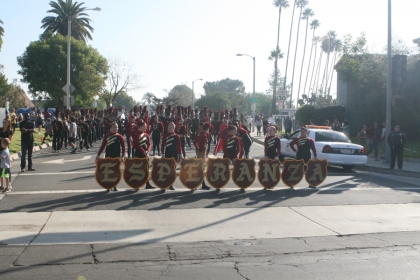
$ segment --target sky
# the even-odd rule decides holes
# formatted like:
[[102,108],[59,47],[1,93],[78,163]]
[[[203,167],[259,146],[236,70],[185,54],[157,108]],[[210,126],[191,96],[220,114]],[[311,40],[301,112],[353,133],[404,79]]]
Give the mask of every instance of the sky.
[[[140,101],[144,93],[151,92],[162,98],[176,85],[185,84],[190,87],[193,80],[204,79],[196,82],[194,90],[197,97],[204,94],[203,83],[229,78],[243,81],[247,92],[252,92],[253,84],[253,76],[252,59],[246,56],[238,57],[237,53],[247,54],[256,58],[256,92],[265,92],[269,88],[268,79],[273,70],[273,62],[268,60],[271,50],[275,49],[277,37],[278,9],[273,6],[273,0],[84,0],[86,8],[100,7],[102,12],[88,11],[94,28],[93,39],[87,43],[95,48],[105,57],[127,62],[140,77],[141,89],[128,93],[136,100]],[[308,8],[312,9],[316,15],[310,19],[318,19],[322,25],[316,32],[316,36],[321,36],[332,30],[336,32],[340,40],[346,33],[358,38],[361,32],[366,32],[370,52],[383,53],[387,43],[387,0],[309,0]],[[46,11],[50,9],[49,0],[0,0],[0,15],[5,31],[2,50],[0,54],[0,64],[4,66],[4,72],[9,81],[22,78],[16,73],[19,69],[16,58],[23,54],[30,42],[38,40],[39,36],[44,30],[40,28],[42,19],[49,15]],[[415,28],[418,24],[419,0],[393,0],[393,35],[404,41],[409,46],[414,46],[412,40],[420,37],[420,31]],[[280,72],[284,74],[292,13],[292,6],[282,12],[280,35],[280,48],[285,57],[279,61]],[[305,24],[301,22],[294,83],[296,93],[304,48]],[[297,21],[298,17],[296,12],[290,56],[292,62],[295,53]],[[308,42],[304,69],[307,69],[310,46]],[[292,65],[289,61],[288,80],[291,80]],[[334,82],[330,93],[336,94],[336,83]],[[27,85],[21,83],[22,88],[27,89]],[[295,0],[288,0],[291,6]]]

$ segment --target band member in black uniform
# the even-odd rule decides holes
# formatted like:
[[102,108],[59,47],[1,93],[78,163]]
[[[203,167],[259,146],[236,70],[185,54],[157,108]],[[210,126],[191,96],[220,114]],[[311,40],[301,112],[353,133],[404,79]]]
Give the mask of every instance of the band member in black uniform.
[[400,131],[400,126],[396,125],[393,132],[390,133],[387,138],[387,141],[391,148],[391,157],[390,170],[394,169],[396,156],[397,158],[398,164],[398,168],[401,170],[403,166],[403,154],[404,146],[406,142],[406,136],[404,132]]
[[63,147],[63,144],[66,149],[67,149],[68,143],[68,138],[69,124],[66,116],[64,116],[63,119],[63,131],[61,139],[60,147]]
[[[132,139],[133,139],[133,144],[135,148],[135,152],[134,157],[137,158],[147,158],[148,160],[148,155],[151,147],[150,138],[145,132],[146,128],[146,123],[142,121],[138,121],[140,122],[137,122],[137,126],[134,131]],[[155,187],[150,184],[149,179],[146,183],[146,189],[154,189]]]
[[91,147],[93,147],[92,130],[92,126],[93,126],[91,119],[89,115],[86,115],[85,118],[85,123],[88,127],[87,135],[88,145]]
[[90,149],[88,145],[88,139],[89,127],[85,122],[85,117],[83,116],[81,116],[79,120],[79,124],[78,126],[80,129],[80,147],[79,147],[82,152],[83,148],[83,144],[84,145],[88,152]]
[[97,124],[93,115],[90,116],[91,126],[91,133],[92,145],[94,141],[96,144],[97,142],[96,130]]
[[[210,140],[209,129],[210,125],[209,123],[205,123],[202,128],[202,132],[198,134],[194,140],[194,145],[196,148],[197,154],[197,158],[201,158],[205,162],[206,162],[207,154],[208,156],[207,148],[210,144]],[[207,190],[211,188],[206,185],[204,180],[203,179],[202,185],[202,189]]]
[[53,139],[53,152],[59,152],[61,148],[61,139],[63,131],[63,124],[60,118],[60,111],[59,107],[56,107],[55,115],[55,119],[52,123]]
[[160,152],[159,146],[160,144],[160,140],[163,134],[163,124],[159,121],[158,116],[154,116],[152,126],[152,130],[151,128],[152,133],[153,149],[153,156],[155,156],[155,150],[157,147],[157,151],[159,156],[161,155]]
[[176,129],[176,133],[179,135],[181,142],[181,147],[182,153],[185,159],[186,155],[186,137],[187,129],[185,125],[184,126],[184,122],[183,118],[180,118],[178,121],[179,124],[178,125]]
[[223,158],[228,158],[231,165],[233,161],[238,157],[239,151],[239,138],[235,135],[237,134],[237,130],[236,126],[232,126],[230,127],[229,128],[229,133],[224,139],[223,145],[223,149],[224,153]]
[[[181,147],[181,141],[179,136],[175,133],[174,132],[175,128],[175,124],[173,122],[169,122],[171,123],[168,123],[168,133],[166,133],[163,137],[162,145],[161,149],[162,153],[162,158],[174,158],[177,163],[180,159],[180,157],[183,158]],[[170,190],[174,190],[173,186],[168,187]]]
[[269,136],[265,138],[264,145],[264,155],[266,159],[270,159],[279,160],[281,152],[281,143],[280,139],[276,134],[277,130],[276,127],[272,126],[268,128],[268,132]]
[[[113,122],[110,127],[110,133],[106,135],[105,136],[102,142],[102,144],[97,154],[96,161],[97,161],[104,150],[105,148],[105,159],[106,157],[113,158],[120,158],[122,162],[124,162],[125,148],[125,144],[124,139],[122,135],[118,134],[118,124],[115,122]],[[113,190],[116,191],[118,190],[116,186]],[[106,191],[109,192],[109,190]]]

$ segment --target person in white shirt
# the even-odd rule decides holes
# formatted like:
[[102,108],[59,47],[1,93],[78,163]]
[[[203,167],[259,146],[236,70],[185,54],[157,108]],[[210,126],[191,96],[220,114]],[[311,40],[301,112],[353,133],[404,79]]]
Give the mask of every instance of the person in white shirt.
[[275,125],[275,120],[272,114],[270,114],[270,117],[268,119],[268,123],[271,125]]

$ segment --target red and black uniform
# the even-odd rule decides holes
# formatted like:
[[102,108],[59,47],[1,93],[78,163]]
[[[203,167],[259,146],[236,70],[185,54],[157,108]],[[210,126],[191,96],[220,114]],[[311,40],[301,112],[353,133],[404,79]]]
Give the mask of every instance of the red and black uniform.
[[209,154],[210,150],[210,145],[212,141],[213,135],[215,129],[213,125],[209,122],[208,122],[210,126],[209,129],[208,135],[209,141],[207,149],[207,154]]
[[[313,139],[306,137],[300,137],[292,140],[290,144],[291,149],[296,152],[297,150],[296,159],[302,159],[306,162],[308,162],[311,158],[311,153],[310,151],[312,150],[314,157],[317,157],[314,141]],[[293,146],[297,145],[297,149]]]
[[125,144],[123,136],[117,133],[110,133],[106,135],[105,136],[101,146],[97,154],[99,157],[105,148],[105,157],[116,158],[118,158],[125,155]]
[[231,160],[233,160],[237,158],[238,157],[239,149],[239,138],[236,136],[227,135],[223,140],[223,150],[224,154],[223,158],[228,158]]
[[210,138],[210,134],[203,131],[200,131],[200,132],[196,137],[193,142],[194,146],[196,147],[197,157],[198,158],[202,158],[204,154],[205,156],[207,153],[207,147],[209,146]]
[[176,128],[175,132],[179,135],[181,142],[181,148],[183,156],[186,157],[186,141],[187,129],[186,125],[178,125]]
[[177,161],[179,160],[179,156],[182,152],[181,147],[181,141],[179,135],[178,135],[174,133],[168,133],[163,136],[163,140],[162,144],[161,151],[165,156],[165,158],[173,158]]
[[241,127],[238,127],[237,131],[237,135],[240,141],[240,152],[239,157],[242,158],[243,154],[245,154],[245,158],[248,158],[249,154],[250,147],[252,143],[252,141],[249,135],[249,132]]
[[159,148],[161,133],[163,136],[164,127],[162,123],[162,122],[157,121],[159,122],[155,122],[150,126],[152,127],[151,132],[152,130],[153,149],[153,154],[155,154],[155,149],[157,148],[158,153],[160,156],[160,148]]
[[137,158],[146,158],[146,152],[150,150],[150,139],[149,135],[144,132],[139,131],[141,130],[136,129],[133,134],[133,144],[135,148],[135,152],[134,156]]
[[132,146],[131,145],[130,137],[132,137],[133,133],[134,124],[133,121],[133,117],[131,116],[129,116],[125,123],[125,131],[127,146],[127,155],[130,159],[132,154],[134,157],[134,150]]
[[275,157],[280,158],[281,148],[281,142],[279,137],[275,136],[269,136],[265,138],[264,145],[264,156],[270,159],[274,159]]

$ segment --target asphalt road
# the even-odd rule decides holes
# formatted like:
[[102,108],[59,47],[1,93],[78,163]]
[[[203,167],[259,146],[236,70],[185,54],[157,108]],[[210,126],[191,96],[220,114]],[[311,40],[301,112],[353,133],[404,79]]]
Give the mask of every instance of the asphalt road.
[[[302,238],[260,238],[245,240],[220,236],[220,241],[204,242],[153,242],[149,244],[120,243],[116,244],[92,242],[92,244],[10,246],[0,246],[0,279],[7,279],[309,279],[418,279],[417,265],[420,261],[418,231],[387,233],[326,236]],[[0,199],[0,214],[51,212],[59,211],[144,210],[162,211],[182,209],[254,209],[315,206],[373,205],[418,203],[420,199],[420,181],[416,179],[354,171],[346,172],[340,168],[330,166],[327,180],[316,190],[307,188],[307,184],[302,182],[292,190],[280,184],[272,191],[263,191],[257,182],[244,193],[231,182],[218,194],[215,190],[190,192],[177,181],[174,185],[176,191],[144,190],[134,192],[121,181],[118,192],[106,193],[94,180],[94,162],[97,146],[89,152],[85,151],[74,155],[65,149],[58,153],[52,153],[50,148],[34,154],[33,160],[36,171],[20,173],[19,162],[12,162],[13,182],[13,191]],[[255,142],[251,148],[251,157],[258,159],[263,156],[263,147]],[[187,156],[193,156],[193,150],[187,150]],[[0,225],[0,230],[7,230]]]

